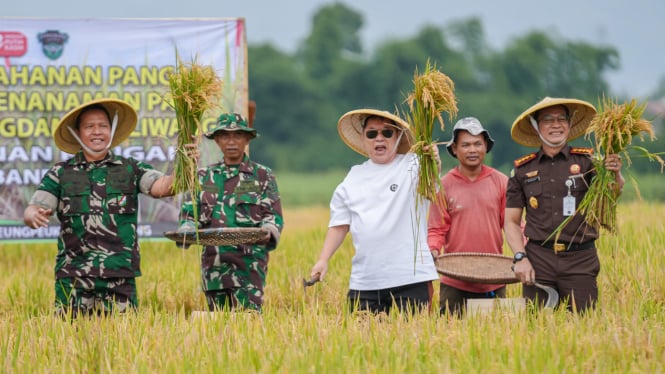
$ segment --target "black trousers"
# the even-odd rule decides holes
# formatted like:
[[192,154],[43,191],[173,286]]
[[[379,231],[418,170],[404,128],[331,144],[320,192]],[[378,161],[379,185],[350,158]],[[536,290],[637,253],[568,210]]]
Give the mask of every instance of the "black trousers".
[[424,282],[391,288],[376,290],[361,291],[357,290],[349,290],[347,297],[352,311],[369,311],[377,314],[382,312],[389,313],[394,306],[401,312],[413,312],[426,310],[430,310],[433,291],[433,285],[431,281]]
[[440,283],[440,313],[443,314],[449,313],[456,316],[461,317],[465,309],[467,299],[503,298],[506,296],[506,287],[504,286],[490,292],[480,293],[476,293],[462,290]]

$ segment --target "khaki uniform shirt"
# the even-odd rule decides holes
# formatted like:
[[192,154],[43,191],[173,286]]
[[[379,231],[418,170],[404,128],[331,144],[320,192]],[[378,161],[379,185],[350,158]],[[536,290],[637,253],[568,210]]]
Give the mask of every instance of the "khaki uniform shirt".
[[[575,209],[577,209],[588,189],[595,172],[591,158],[592,148],[571,147],[567,144],[558,154],[551,158],[540,151],[530,154],[515,161],[515,167],[508,182],[506,208],[526,208],[526,221],[525,234],[530,240],[540,243],[545,241],[567,217],[563,215],[564,205],[564,197],[568,195],[569,189],[566,185],[567,180],[571,180],[570,193],[575,199]],[[574,216],[563,229],[558,241],[568,243],[581,243],[596,239],[599,235],[595,228],[586,224],[584,217],[577,210]],[[552,243],[554,238],[549,238]]]

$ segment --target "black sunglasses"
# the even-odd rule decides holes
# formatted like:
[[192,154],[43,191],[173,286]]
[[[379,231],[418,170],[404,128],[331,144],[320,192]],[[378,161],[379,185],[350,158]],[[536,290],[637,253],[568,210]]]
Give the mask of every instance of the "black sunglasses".
[[381,133],[383,137],[387,139],[392,137],[396,130],[392,129],[382,129],[384,130],[378,131],[380,130],[368,130],[365,132],[365,136],[369,139],[373,139],[377,137],[379,133],[380,132]]

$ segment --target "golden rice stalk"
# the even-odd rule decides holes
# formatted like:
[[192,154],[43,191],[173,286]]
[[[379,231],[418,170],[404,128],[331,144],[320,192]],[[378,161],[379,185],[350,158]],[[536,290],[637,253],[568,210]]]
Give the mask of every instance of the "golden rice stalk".
[[653,129],[651,122],[642,117],[647,104],[638,105],[635,99],[623,104],[619,104],[614,100],[604,97],[600,105],[601,109],[591,122],[589,127],[586,132],[587,137],[593,134],[596,140],[595,147],[598,154],[619,154],[625,151],[631,144],[633,136],[639,136],[642,140],[645,133],[650,136],[650,140],[655,140]]
[[185,64],[178,58],[175,70],[169,77],[170,94],[173,108],[175,112],[179,128],[174,166],[174,174],[173,193],[189,191],[194,195],[200,191],[200,186],[197,176],[197,161],[187,156],[186,144],[192,143],[195,136],[201,138],[202,134],[202,118],[207,111],[219,106],[222,93],[222,81],[216,74],[212,66],[202,66],[194,60],[190,64]]
[[[619,154],[630,166],[630,157],[629,150],[634,150],[647,157],[660,163],[662,172],[664,164],[663,159],[642,147],[632,146],[632,139],[636,136],[643,140],[646,133],[651,141],[655,139],[652,123],[642,117],[647,104],[637,104],[636,99],[620,104],[615,100],[603,97],[599,107],[599,113],[592,119],[584,137],[590,138],[592,134],[596,157],[594,163],[596,174],[591,183],[589,189],[580,203],[578,211],[585,216],[586,222],[595,227],[601,227],[613,234],[616,230],[616,212],[620,191],[615,180],[615,173],[606,169],[604,163],[604,156],[612,154]],[[634,184],[637,190],[637,184],[635,180]]]
[[[591,139],[595,149],[593,163],[596,174],[593,178],[587,192],[577,208],[575,215],[583,214],[587,223],[594,227],[603,229],[610,233],[615,233],[617,228],[616,213],[618,201],[621,192],[617,184],[614,172],[606,169],[604,163],[605,156],[611,154],[620,154],[628,167],[631,163],[629,151],[632,150],[660,164],[662,173],[665,162],[658,154],[652,153],[643,147],[632,145],[632,139],[636,136],[643,140],[645,134],[649,136],[651,141],[655,139],[651,122],[642,118],[646,105],[638,105],[634,99],[627,103],[619,104],[614,100],[603,97],[597,114],[592,120],[584,135],[586,139]],[[548,238],[554,237],[556,242],[563,228],[569,223],[573,216],[566,218]],[[630,179],[638,195],[639,191],[636,178],[632,177]]]
[[408,112],[404,116],[407,122],[411,124],[416,143],[410,148],[418,157],[420,164],[419,180],[417,190],[420,195],[432,201],[437,201],[437,192],[440,186],[439,171],[431,151],[425,152],[424,147],[433,143],[432,139],[434,122],[438,120],[442,131],[444,127],[444,122],[441,112],[448,112],[450,121],[456,116],[458,111],[454,89],[454,82],[446,75],[437,69],[436,65],[428,60],[424,72],[420,75],[416,67],[413,81],[414,89],[405,100],[408,105]]

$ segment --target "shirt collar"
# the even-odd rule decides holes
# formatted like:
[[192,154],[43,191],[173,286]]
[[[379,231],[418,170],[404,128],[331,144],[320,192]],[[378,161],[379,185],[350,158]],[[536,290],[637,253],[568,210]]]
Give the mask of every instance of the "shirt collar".
[[109,163],[122,164],[122,161],[116,159],[112,151],[109,151],[103,159],[98,161],[91,162],[87,161],[84,154],[82,150],[76,153],[70,160],[69,162],[74,165],[92,165],[90,164],[99,165]]
[[230,168],[232,167],[236,168],[241,172],[248,173],[252,173],[253,171],[249,157],[245,154],[244,153],[243,158],[243,159],[240,164],[236,165],[226,165],[223,161],[219,164],[222,165],[226,168]]
[[542,148],[539,149],[537,156],[537,161],[541,162],[545,159],[549,159],[562,158],[566,161],[570,156],[570,152],[571,148],[570,145],[566,144],[555,156],[550,158],[550,157],[545,154]]

